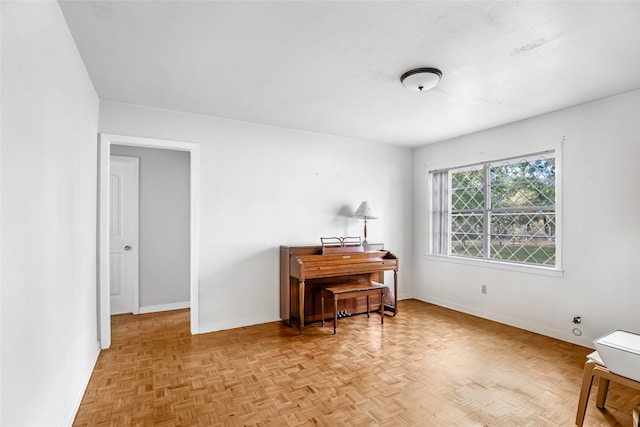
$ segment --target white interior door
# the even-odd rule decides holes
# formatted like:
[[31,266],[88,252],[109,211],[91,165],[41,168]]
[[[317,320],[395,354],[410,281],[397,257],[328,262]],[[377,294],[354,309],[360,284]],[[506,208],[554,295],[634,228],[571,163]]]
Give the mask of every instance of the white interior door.
[[110,235],[110,300],[111,314],[131,313],[138,314],[138,233],[139,159],[135,157],[118,156],[112,155],[110,159],[110,179],[109,183],[110,211],[109,231]]

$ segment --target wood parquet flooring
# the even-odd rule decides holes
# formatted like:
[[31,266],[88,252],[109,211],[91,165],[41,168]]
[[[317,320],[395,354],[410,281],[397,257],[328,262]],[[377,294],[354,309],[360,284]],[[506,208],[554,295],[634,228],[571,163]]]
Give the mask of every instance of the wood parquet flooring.
[[[302,335],[280,322],[276,322],[193,336],[189,333],[189,310],[137,315],[121,315],[112,317],[112,347],[100,354],[74,423],[78,426],[399,426],[455,427],[573,426],[585,359],[592,350],[415,300],[399,301],[400,314],[394,318],[387,317],[381,327],[379,317],[356,316],[338,321],[338,334],[333,336],[330,321],[323,329],[318,322],[308,326]],[[604,412],[595,407],[596,383],[588,405],[584,426],[631,426],[633,408],[640,403],[640,392],[612,383]]]

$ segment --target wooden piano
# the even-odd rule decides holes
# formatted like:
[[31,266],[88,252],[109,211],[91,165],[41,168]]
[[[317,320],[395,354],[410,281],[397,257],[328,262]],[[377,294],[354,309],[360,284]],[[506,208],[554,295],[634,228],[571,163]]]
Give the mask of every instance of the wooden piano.
[[[382,303],[377,296],[370,300],[371,310],[378,310],[382,304],[386,315],[397,315],[397,284],[398,258],[389,251],[384,250],[382,244],[365,244],[357,251],[327,250],[323,251],[323,246],[280,246],[280,275],[281,279],[280,290],[280,314],[283,321],[291,327],[294,323],[302,329],[306,323],[322,320],[322,312],[320,291],[323,287],[359,283],[376,283],[384,284],[384,271],[394,271],[394,282],[392,287],[388,286]],[[367,297],[361,297],[340,301],[339,310],[352,314],[367,313]],[[333,306],[326,305],[324,313],[333,313]]]

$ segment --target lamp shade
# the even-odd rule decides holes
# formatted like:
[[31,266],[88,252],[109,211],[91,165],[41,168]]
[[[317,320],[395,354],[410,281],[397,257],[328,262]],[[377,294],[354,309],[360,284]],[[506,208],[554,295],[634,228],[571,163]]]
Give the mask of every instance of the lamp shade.
[[377,219],[367,201],[363,201],[359,206],[355,212],[353,216],[354,218],[363,219]]

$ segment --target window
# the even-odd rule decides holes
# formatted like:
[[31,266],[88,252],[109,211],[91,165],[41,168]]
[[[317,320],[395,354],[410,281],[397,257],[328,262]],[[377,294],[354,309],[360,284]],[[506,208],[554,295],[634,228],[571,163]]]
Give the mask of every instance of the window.
[[433,203],[432,218],[432,253],[453,256],[550,267],[556,267],[556,164],[554,151],[541,154],[503,160],[440,171],[432,172]]

